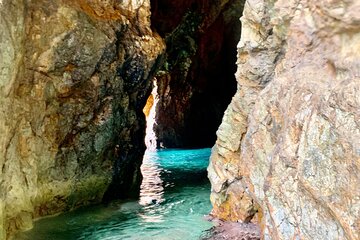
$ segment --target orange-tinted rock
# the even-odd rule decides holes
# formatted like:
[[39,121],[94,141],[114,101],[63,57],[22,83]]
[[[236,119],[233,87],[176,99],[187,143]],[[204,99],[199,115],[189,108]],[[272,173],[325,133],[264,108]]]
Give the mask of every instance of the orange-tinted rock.
[[151,90],[151,80],[159,64],[158,57],[165,48],[162,39],[150,30],[150,1],[101,1],[84,0],[74,1],[19,1],[1,0],[0,5],[0,168],[0,240],[15,231],[27,229],[33,225],[31,219],[72,209],[82,205],[98,202],[104,198],[125,197],[137,194],[141,179],[140,166],[145,147],[144,140],[145,121],[142,109]]

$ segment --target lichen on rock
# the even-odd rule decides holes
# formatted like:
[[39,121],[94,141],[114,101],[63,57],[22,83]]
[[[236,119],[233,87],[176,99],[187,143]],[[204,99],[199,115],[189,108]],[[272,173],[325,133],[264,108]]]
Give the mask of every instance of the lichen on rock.
[[360,32],[358,12],[360,8],[358,1],[333,1],[329,2],[317,1],[257,1],[247,0],[242,19],[242,35],[238,48],[238,69],[237,73],[238,89],[224,116],[223,121],[217,133],[218,139],[213,149],[209,171],[209,177],[212,184],[212,192],[213,214],[223,219],[255,222],[261,225],[264,239],[359,239],[360,227],[360,151],[360,131],[359,66],[360,52],[359,37]]

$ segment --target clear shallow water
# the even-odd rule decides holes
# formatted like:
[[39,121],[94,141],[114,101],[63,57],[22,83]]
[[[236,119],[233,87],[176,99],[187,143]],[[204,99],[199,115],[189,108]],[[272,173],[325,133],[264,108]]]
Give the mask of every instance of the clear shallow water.
[[198,239],[202,232],[210,228],[212,224],[203,219],[204,215],[208,214],[211,208],[209,199],[210,185],[206,176],[206,169],[211,149],[199,149],[197,150],[165,150],[154,152],[146,152],[142,169],[144,178],[141,188],[140,199],[136,201],[115,201],[109,204],[83,208],[78,210],[51,218],[46,218],[36,222],[33,230],[23,233],[15,238],[21,240],[69,240],[73,239],[100,240],[130,239],[145,240],[187,240]]

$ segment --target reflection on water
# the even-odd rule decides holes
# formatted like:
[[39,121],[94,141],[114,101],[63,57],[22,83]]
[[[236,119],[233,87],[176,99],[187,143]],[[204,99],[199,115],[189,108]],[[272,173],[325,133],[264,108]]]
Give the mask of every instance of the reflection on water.
[[163,169],[159,166],[158,159],[155,152],[151,154],[145,154],[141,168],[141,171],[143,176],[143,180],[140,189],[140,195],[139,204],[143,206],[146,210],[145,213],[139,213],[139,216],[146,222],[151,222],[158,223],[163,221],[163,214],[156,214],[156,209],[158,204],[161,204],[164,200],[163,196],[164,192],[163,182],[161,178],[161,172]]
[[139,203],[144,206],[152,204],[159,204],[164,201],[163,197],[164,191],[163,182],[160,175],[162,170],[159,165],[157,161],[156,153],[147,153],[144,157],[142,167],[141,165],[141,170],[143,177],[143,179],[140,190],[140,198]]
[[140,199],[133,201],[115,201],[109,204],[84,208],[52,218],[43,219],[37,222],[33,230],[18,235],[15,239],[22,240],[69,240],[73,239],[100,240],[120,239],[143,240],[188,240],[197,239],[203,231],[213,226],[202,217],[209,212],[211,208],[209,200],[210,186],[206,174],[210,149],[201,149],[199,150],[167,150],[155,152],[146,152],[142,169],[144,179],[141,188]]

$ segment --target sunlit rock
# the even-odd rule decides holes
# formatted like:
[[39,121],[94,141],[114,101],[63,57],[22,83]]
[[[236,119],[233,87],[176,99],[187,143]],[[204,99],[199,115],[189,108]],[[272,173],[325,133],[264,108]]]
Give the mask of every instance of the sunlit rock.
[[143,110],[144,113],[146,117],[146,127],[145,144],[148,150],[152,151],[156,151],[157,147],[157,137],[155,132],[155,128],[157,124],[156,119],[156,113],[157,105],[159,101],[158,90],[157,82],[156,77],[153,81],[153,89],[149,97]]
[[145,148],[144,139],[145,120],[142,111],[151,88],[151,81],[159,64],[158,56],[164,51],[164,44],[160,37],[153,33],[150,28],[150,1],[99,1],[87,0],[65,1],[16,1],[2,0],[0,10],[0,166],[0,240],[15,231],[33,227],[31,219],[72,209],[85,204],[99,202],[102,198],[125,197],[137,194],[140,186],[140,165]]
[[238,69],[237,73],[238,89],[224,116],[223,121],[217,133],[218,138],[212,154],[209,169],[209,177],[212,183],[212,192],[213,214],[223,219],[249,221],[260,224],[265,239],[360,239],[360,225],[360,96],[360,77],[359,73],[360,59],[360,5],[359,1],[250,1],[246,2],[242,23],[242,36],[238,46]]

